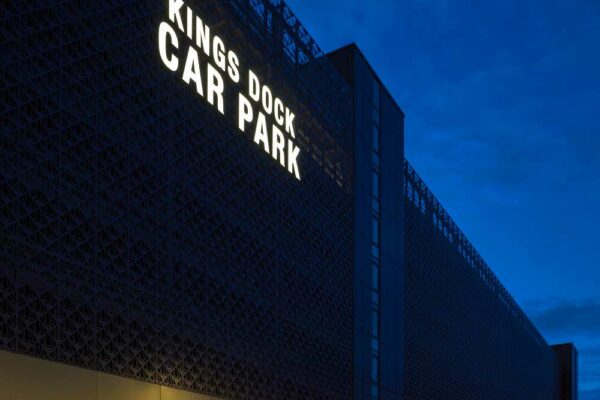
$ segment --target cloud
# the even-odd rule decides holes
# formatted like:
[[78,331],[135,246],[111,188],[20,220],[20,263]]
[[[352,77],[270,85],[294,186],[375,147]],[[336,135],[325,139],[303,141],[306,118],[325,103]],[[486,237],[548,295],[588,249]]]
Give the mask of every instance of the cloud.
[[600,302],[593,301],[581,302],[572,302],[562,301],[560,302],[553,302],[549,305],[542,306],[532,313],[532,319],[538,328],[545,333],[553,336],[557,336],[565,334],[572,334],[584,338],[596,338],[600,337]]
[[532,321],[550,343],[574,342],[579,354],[579,367],[581,400],[600,400],[600,301],[563,301],[553,300],[544,302],[539,300],[527,303]]

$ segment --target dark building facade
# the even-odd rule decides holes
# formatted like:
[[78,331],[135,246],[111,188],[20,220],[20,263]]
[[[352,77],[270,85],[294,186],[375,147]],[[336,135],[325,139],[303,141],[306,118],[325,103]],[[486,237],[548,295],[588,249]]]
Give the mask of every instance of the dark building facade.
[[404,115],[358,48],[353,45],[325,55],[282,0],[206,0],[8,1],[0,6],[0,368],[0,398],[41,399],[146,399],[576,399],[577,357],[573,346],[550,348],[404,158]]
[[[285,19],[289,9],[266,2],[224,1],[179,1],[147,0],[143,1],[55,1],[3,2],[1,9],[1,177],[0,346],[6,350],[163,385],[229,399],[347,399],[352,393],[352,194],[349,180],[352,158],[350,90],[300,26]],[[295,138],[287,137],[303,150],[299,155],[300,181],[253,140],[255,130],[240,133],[236,121],[238,93],[245,93],[250,69],[295,113]],[[180,17],[187,24],[187,6],[239,59],[240,84],[233,83],[223,71],[225,116],[208,102],[208,84],[201,97],[193,80],[189,86],[181,77],[188,48],[204,53],[178,26]],[[172,71],[161,61],[159,30],[164,22],[175,32],[179,48],[171,41],[168,56],[180,58],[179,71]],[[199,58],[203,82],[218,46],[213,42],[211,57]]]

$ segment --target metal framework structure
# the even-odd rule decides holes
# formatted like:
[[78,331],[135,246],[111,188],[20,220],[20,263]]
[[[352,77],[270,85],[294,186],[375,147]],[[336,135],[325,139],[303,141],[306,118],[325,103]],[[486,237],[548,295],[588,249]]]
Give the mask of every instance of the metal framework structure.
[[496,297],[501,304],[505,306],[507,311],[535,341],[539,346],[548,347],[547,343],[543,337],[508,291],[496,276],[492,270],[430,190],[409,162],[405,159],[405,196],[422,212],[424,219],[429,219],[433,226],[437,228],[456,252],[460,254],[468,265],[475,271],[480,278],[482,283],[488,288],[492,296]]
[[405,237],[404,362],[405,368],[404,399],[468,400],[473,399],[503,400],[507,399],[544,400],[559,398],[559,377],[557,357],[526,316],[409,163],[405,160]]

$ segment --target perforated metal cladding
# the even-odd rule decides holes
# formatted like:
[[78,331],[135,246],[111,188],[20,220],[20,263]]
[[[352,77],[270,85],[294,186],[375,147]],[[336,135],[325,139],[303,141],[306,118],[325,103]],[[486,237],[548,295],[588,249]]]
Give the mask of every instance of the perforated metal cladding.
[[[301,156],[302,182],[296,180],[181,81],[180,77],[166,70],[157,55],[157,28],[166,15],[163,1],[4,1],[0,10],[0,218],[0,346],[4,349],[230,399],[346,399],[352,395],[352,212],[344,159],[351,159],[351,101],[346,87],[327,77],[330,70],[321,59],[294,66],[281,52],[277,40],[257,42],[270,31],[259,32],[260,18],[241,2],[187,2],[202,11],[247,62],[258,56],[266,78],[290,92],[290,102],[299,107],[297,119],[311,145]],[[318,141],[322,130],[331,137]],[[319,155],[319,143],[329,143]]]
[[411,167],[406,163],[405,230],[405,332],[404,355],[405,374],[404,399],[464,400],[475,399],[504,400],[509,399],[538,400],[557,399],[557,363],[552,351],[488,268]]

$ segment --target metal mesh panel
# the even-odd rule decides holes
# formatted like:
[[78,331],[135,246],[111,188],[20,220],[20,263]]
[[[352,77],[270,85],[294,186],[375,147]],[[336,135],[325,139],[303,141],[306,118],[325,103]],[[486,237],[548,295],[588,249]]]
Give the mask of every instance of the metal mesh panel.
[[[345,399],[351,396],[352,352],[352,205],[349,187],[351,166],[351,100],[347,86],[330,76],[334,71],[284,6],[252,1],[188,1],[239,53],[295,107],[301,127],[303,179],[299,183],[197,97],[179,78],[166,72],[157,54],[157,29],[166,12],[163,0],[47,1],[8,1],[0,9],[0,242],[0,348],[230,399]],[[270,14],[268,23],[255,11],[262,7]]]
[[556,399],[556,359],[551,349],[483,260],[432,194],[407,161],[405,167],[405,330],[404,358],[405,372],[405,399],[499,399]]

